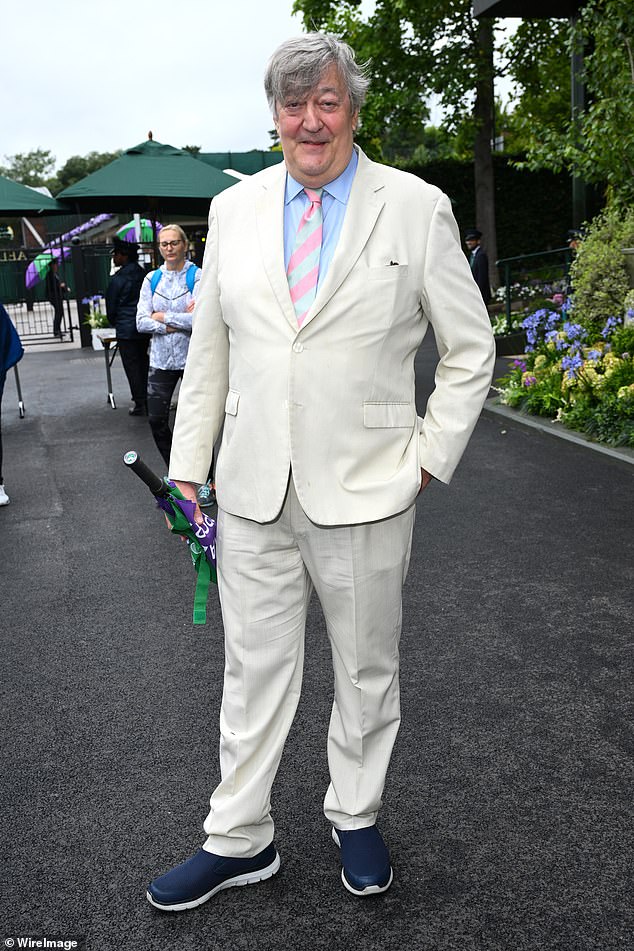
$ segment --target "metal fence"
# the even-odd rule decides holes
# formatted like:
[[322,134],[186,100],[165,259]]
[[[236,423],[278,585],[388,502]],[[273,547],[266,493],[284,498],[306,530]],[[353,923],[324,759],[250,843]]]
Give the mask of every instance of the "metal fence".
[[549,297],[558,291],[565,292],[569,289],[569,273],[574,251],[569,246],[556,249],[498,260],[496,264],[499,268],[505,291],[504,299],[507,321],[511,319],[513,302],[539,294],[544,297]]
[[[59,336],[54,336],[54,306],[47,298],[45,278],[40,279],[30,290],[26,285],[26,273],[29,266],[43,251],[29,248],[14,248],[0,251],[0,299],[7,309],[24,343],[31,345],[73,342],[75,331],[81,331],[87,308],[82,302],[87,296],[104,295],[110,278],[113,246],[106,244],[71,245],[68,257],[60,259],[58,277],[67,287],[63,297],[62,307],[63,313]],[[82,332],[82,342],[91,336]]]
[[63,295],[60,337],[53,334],[55,307],[47,298],[45,279],[40,280],[31,288],[26,287],[26,273],[29,266],[42,252],[38,249],[28,248],[11,248],[0,252],[0,299],[8,310],[22,340],[29,343],[59,343],[73,341],[74,333],[71,305],[71,297],[74,277],[70,261],[60,261],[58,275],[61,281],[71,289]]

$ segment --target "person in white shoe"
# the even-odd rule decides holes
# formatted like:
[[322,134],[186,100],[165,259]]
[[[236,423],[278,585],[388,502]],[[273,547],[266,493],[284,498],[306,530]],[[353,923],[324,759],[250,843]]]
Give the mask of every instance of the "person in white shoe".
[[3,391],[7,372],[22,358],[24,351],[17,331],[4,305],[0,302],[0,506],[6,506],[11,501],[5,490],[3,472],[3,456],[1,410]]
[[[169,475],[191,500],[207,472],[215,440],[223,429],[216,472],[219,589],[225,632],[226,660],[220,723],[220,783],[212,793],[203,846],[196,856],[151,882],[147,897],[156,907],[175,911],[201,904],[222,888],[262,880],[278,870],[270,792],[300,696],[306,614],[313,589],[320,599],[332,648],[335,696],[328,734],[329,785],[323,807],[341,854],[343,884],[356,896],[383,893],[393,880],[389,854],[376,825],[387,769],[400,722],[399,675],[402,587],[407,572],[417,499],[434,478],[448,483],[468,441],[489,390],[495,355],[490,320],[461,247],[448,196],[415,176],[370,161],[353,141],[368,83],[349,46],[332,36],[313,33],[283,43],[269,61],[264,84],[284,153],[284,162],[226,190],[212,201],[201,284],[172,443]],[[416,412],[414,358],[431,324],[439,349],[436,384],[422,419]]]

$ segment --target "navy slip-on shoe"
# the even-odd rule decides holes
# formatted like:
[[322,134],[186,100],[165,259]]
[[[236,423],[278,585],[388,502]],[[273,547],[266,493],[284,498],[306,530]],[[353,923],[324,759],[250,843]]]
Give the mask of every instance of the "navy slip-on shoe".
[[376,825],[356,830],[338,830],[333,827],[332,834],[334,842],[341,848],[342,881],[347,890],[358,896],[368,896],[384,892],[392,885],[393,873],[391,866],[389,852]]
[[195,856],[151,882],[147,892],[147,898],[153,906],[164,911],[181,911],[197,907],[221,890],[235,886],[254,884],[271,877],[280,869],[280,858],[272,842],[268,847],[252,858],[233,858],[216,855],[201,848]]

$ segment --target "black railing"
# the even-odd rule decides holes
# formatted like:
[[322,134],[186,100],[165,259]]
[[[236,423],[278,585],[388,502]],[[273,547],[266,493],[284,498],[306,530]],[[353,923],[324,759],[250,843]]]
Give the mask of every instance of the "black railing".
[[61,302],[61,311],[60,336],[54,336],[55,307],[47,296],[45,274],[30,287],[26,285],[27,271],[36,259],[46,252],[40,248],[4,248],[0,253],[0,299],[7,309],[23,342],[36,343],[73,342],[73,333],[72,314],[70,304],[74,283],[74,275],[69,260],[59,260],[58,278],[70,289],[63,294]]
[[569,286],[569,273],[574,251],[567,247],[497,260],[496,265],[500,268],[505,291],[504,300],[507,323],[511,321],[512,305],[513,300],[537,296],[537,292],[542,292],[540,296],[549,297],[558,290],[565,292]]

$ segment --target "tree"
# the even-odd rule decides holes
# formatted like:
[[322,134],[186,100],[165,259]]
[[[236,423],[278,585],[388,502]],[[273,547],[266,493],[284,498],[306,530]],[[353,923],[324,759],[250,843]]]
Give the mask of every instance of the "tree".
[[302,12],[306,29],[325,29],[344,37],[362,60],[369,59],[372,85],[363,114],[363,123],[359,140],[372,157],[383,158],[389,139],[411,137],[414,128],[420,138],[412,151],[422,142],[430,94],[437,95],[446,113],[445,124],[453,132],[467,119],[471,121],[477,225],[483,232],[491,264],[491,283],[497,286],[495,211],[492,141],[494,137],[494,65],[495,21],[491,19],[474,19],[470,0],[377,0],[374,12],[364,23],[359,10],[359,0],[295,0],[294,12]]
[[36,149],[26,153],[18,153],[4,158],[10,163],[6,166],[0,166],[0,174],[24,185],[39,187],[47,185],[47,178],[53,170],[55,163],[55,158],[49,150]]
[[518,104],[523,130],[531,126],[525,166],[532,169],[547,168],[556,171],[566,169],[590,183],[606,183],[608,202],[626,207],[634,202],[634,8],[629,0],[588,0],[575,24],[565,26],[565,42],[562,51],[568,62],[573,51],[583,50],[585,54],[585,79],[587,106],[572,116],[569,109],[561,122],[553,122],[551,117],[541,109],[531,108],[530,91]]
[[302,14],[305,28],[309,30],[325,30],[341,37],[353,47],[359,62],[368,63],[372,83],[363,111],[356,140],[371,158],[392,160],[411,158],[416,148],[423,143],[425,124],[429,117],[426,89],[420,77],[430,74],[434,61],[432,45],[426,36],[423,40],[412,34],[411,24],[403,10],[407,3],[378,0],[374,12],[366,21],[362,19],[359,0],[295,0],[293,12]]
[[568,45],[569,21],[565,19],[543,20],[522,20],[515,32],[502,47],[502,53],[507,62],[506,73],[514,82],[514,89],[509,108],[501,118],[501,129],[504,134],[506,152],[526,154],[540,141],[544,128],[561,129],[570,118],[571,88],[571,72]]
[[85,156],[71,156],[57,173],[49,186],[54,194],[72,185],[118,158],[121,154],[121,150],[116,151],[103,153],[92,151]]
[[197,145],[186,145],[182,147],[182,150],[190,153],[191,155],[196,156],[201,152],[202,147]]

